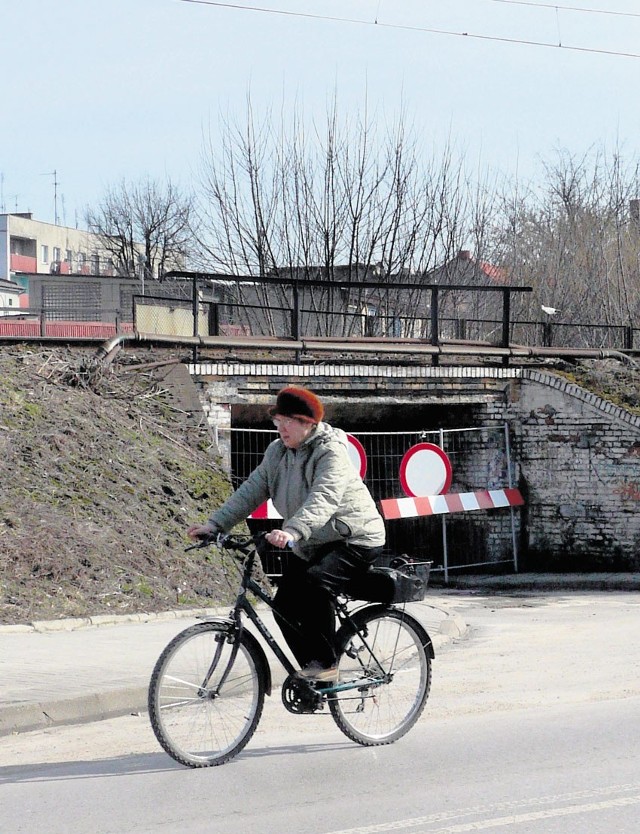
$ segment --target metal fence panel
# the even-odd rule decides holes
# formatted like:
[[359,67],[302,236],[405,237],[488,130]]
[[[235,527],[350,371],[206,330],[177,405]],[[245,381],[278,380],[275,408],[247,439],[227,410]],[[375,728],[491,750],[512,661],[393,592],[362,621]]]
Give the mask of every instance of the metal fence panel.
[[[365,450],[367,467],[364,479],[375,500],[405,496],[399,477],[401,463],[407,451],[418,443],[427,442],[436,444],[447,454],[452,466],[452,483],[449,491],[453,493],[513,487],[515,474],[510,454],[508,429],[507,425],[449,430],[405,432],[353,432]],[[512,508],[497,510],[479,510],[436,516],[400,519],[387,522],[387,559],[396,554],[405,553],[416,558],[433,560],[435,571],[443,571],[447,580],[449,571],[475,567],[494,569],[499,565],[506,564],[517,569],[517,545],[520,523],[519,514]],[[233,428],[229,430],[218,430],[219,444],[230,470],[233,488],[237,488],[260,462],[268,444],[277,437],[277,431]],[[280,574],[282,553],[275,550],[268,558],[265,568],[270,575]],[[253,532],[278,527],[278,520],[251,519],[247,522]]]

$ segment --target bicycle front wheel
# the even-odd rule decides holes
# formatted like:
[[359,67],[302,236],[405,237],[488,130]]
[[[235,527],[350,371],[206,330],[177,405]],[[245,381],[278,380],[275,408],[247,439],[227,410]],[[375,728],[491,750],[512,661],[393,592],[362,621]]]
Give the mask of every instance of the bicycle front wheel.
[[205,622],[190,627],[175,637],[167,646],[156,663],[149,686],[148,705],[151,724],[159,743],[170,756],[182,764],[193,768],[220,765],[240,752],[254,733],[262,713],[266,685],[261,665],[249,641],[230,632],[226,623]]
[[342,628],[338,635],[340,651],[339,664],[340,675],[338,687],[360,681],[362,685],[332,692],[328,697],[331,713],[340,730],[353,741],[368,746],[390,744],[405,735],[417,721],[425,707],[431,685],[431,641],[426,631],[415,619],[398,608],[366,608],[352,615],[357,631],[350,628]]

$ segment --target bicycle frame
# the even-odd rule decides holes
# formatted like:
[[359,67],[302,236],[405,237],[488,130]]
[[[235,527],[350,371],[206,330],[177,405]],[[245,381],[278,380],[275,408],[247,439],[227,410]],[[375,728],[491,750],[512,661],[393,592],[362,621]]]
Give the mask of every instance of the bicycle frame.
[[[274,653],[289,675],[295,674],[296,668],[291,662],[278,643],[247,597],[247,591],[251,592],[265,603],[271,610],[275,610],[272,597],[261,588],[252,578],[251,574],[257,553],[255,549],[247,555],[244,565],[240,588],[234,605],[231,612],[231,617],[239,634],[243,631],[242,613],[251,621],[264,640]],[[363,680],[340,683],[333,686],[323,686],[317,690],[325,695],[334,692],[339,692],[351,689],[363,689]],[[370,648],[365,637],[361,634],[361,639],[378,666],[382,674],[367,681],[367,686],[374,686],[388,681],[390,675],[384,672],[379,662]],[[340,624],[350,623],[356,632],[358,628],[351,619],[345,603],[337,601],[336,612]],[[227,670],[219,684],[219,689],[226,678]],[[232,654],[229,664],[229,670],[233,663],[234,655]],[[212,667],[216,664],[214,659]]]
[[250,575],[255,556],[251,555],[247,562],[248,572],[246,567],[242,586],[232,612],[232,616],[239,631],[243,631],[244,625],[241,619],[241,613],[245,614],[272,650],[288,674],[294,674],[296,669],[282,649],[245,594],[250,591],[267,604],[274,611],[273,598],[268,594],[252,579]]

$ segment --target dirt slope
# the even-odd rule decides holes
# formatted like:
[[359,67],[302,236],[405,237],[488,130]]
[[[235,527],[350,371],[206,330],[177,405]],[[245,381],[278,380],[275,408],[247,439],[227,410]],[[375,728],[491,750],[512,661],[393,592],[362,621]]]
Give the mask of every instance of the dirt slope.
[[186,525],[201,519],[230,492],[229,482],[218,464],[216,451],[203,415],[183,411],[166,381],[167,367],[138,369],[161,357],[130,351],[107,369],[97,358],[94,349],[1,346],[0,351],[0,622],[9,623],[110,612],[150,611],[227,601],[229,588],[219,569],[219,554],[213,550],[184,553]]

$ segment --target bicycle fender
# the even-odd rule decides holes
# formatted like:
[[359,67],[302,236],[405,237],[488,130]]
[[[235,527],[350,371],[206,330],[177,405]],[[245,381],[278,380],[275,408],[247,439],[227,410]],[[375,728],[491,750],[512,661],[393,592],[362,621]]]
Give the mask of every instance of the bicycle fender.
[[265,692],[269,697],[272,693],[272,681],[271,670],[264,650],[256,637],[246,629],[242,629],[242,639],[250,649],[256,659],[257,664],[265,682]]
[[[384,604],[370,604],[357,609],[356,611],[352,612],[351,617],[357,628],[362,622],[372,616],[377,616],[382,615],[390,610],[397,610],[400,614],[400,609],[394,608]],[[422,643],[428,655],[431,659],[435,658],[433,643],[427,631],[421,623],[412,615],[406,612],[402,612],[402,618],[409,622],[419,636]],[[336,642],[339,647],[343,647],[351,636],[355,633],[352,625],[344,624],[338,631]]]
[[[249,631],[245,628],[241,628],[241,632],[242,638],[256,659],[259,673],[261,673],[265,682],[265,693],[270,696],[272,693],[272,679],[271,670],[264,650],[257,638]],[[207,622],[213,622],[221,626],[221,630],[228,633],[236,628],[236,624],[231,618],[221,617],[201,617],[202,621]]]
[[421,641],[428,655],[432,659],[436,658],[432,640],[429,634],[422,624],[414,617],[405,613],[405,619],[411,621],[412,626],[420,636]]
[[235,624],[233,619],[229,617],[214,616],[204,615],[199,615],[195,618],[202,622],[206,623],[213,622],[225,627],[223,630],[228,632],[233,625]]

